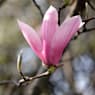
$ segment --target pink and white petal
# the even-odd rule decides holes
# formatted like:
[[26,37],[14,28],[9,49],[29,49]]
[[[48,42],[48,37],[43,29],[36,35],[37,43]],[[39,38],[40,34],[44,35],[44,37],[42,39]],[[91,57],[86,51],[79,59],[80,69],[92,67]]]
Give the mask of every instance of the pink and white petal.
[[[63,51],[66,47],[71,39],[78,30],[80,27],[81,26],[83,25],[82,21],[80,16],[75,16],[73,17],[68,19],[64,21],[57,32],[56,32],[52,42],[52,47],[51,51],[52,51],[50,56],[52,57],[50,57],[51,59],[52,62],[55,58],[56,59],[55,62],[56,63],[59,61]],[[56,56],[55,54],[56,51]]]
[[19,20],[17,20],[19,27],[23,35],[30,46],[38,56],[39,57],[42,59],[41,50],[42,52],[42,43],[40,39],[40,38],[33,28],[23,22]]
[[55,33],[58,26],[58,14],[56,9],[52,6],[50,6],[46,12],[44,16],[44,17],[41,29],[42,34],[42,38],[48,43],[50,43],[53,36],[54,36],[54,32]]
[[[52,6],[51,5],[45,14],[41,28],[42,37],[43,43],[43,44],[47,46],[44,46],[43,47],[43,51],[45,52],[44,55],[47,59],[50,51],[51,50],[49,50],[51,46],[51,42],[54,35],[58,27],[58,14],[56,9]],[[46,44],[44,44],[44,43],[45,43]]]
[[[60,47],[62,45],[62,47],[64,47],[65,48],[68,43],[77,31],[79,30],[79,28],[81,28],[83,26],[84,22],[82,22],[82,20],[80,16],[74,16],[72,17],[63,22],[62,25],[60,26],[59,31],[60,33],[58,33],[59,34],[58,36],[56,35],[56,37],[55,38],[59,39],[59,41],[60,43],[59,44]],[[64,45],[62,44],[64,42]],[[62,35],[64,36],[62,37]],[[59,38],[57,38],[59,36]],[[57,33],[56,33],[57,34]]]

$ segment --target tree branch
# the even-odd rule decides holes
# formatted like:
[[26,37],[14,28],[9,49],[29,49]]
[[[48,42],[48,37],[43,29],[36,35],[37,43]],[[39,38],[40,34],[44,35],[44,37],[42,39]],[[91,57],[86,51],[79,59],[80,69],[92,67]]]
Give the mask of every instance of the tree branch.
[[76,40],[79,36],[80,35],[87,32],[91,32],[91,31],[95,30],[95,27],[91,28],[88,29],[86,26],[90,21],[95,20],[95,17],[91,17],[93,18],[84,19],[83,22],[85,22],[84,27],[83,25],[83,30],[82,31],[78,31],[76,36],[73,36],[75,37],[71,40]]
[[95,12],[95,7],[91,4],[91,0],[87,0],[88,5],[92,8],[90,9],[93,9]]
[[12,84],[18,87],[19,87],[25,84],[26,83],[33,81],[35,79],[36,79],[48,76],[50,73],[47,71],[43,73],[32,77],[25,77],[25,79],[23,79],[23,78],[18,81],[12,80],[4,80],[0,81],[0,85]]
[[[23,78],[17,81],[15,80],[4,80],[0,81],[0,85],[3,85],[12,84],[18,87],[19,87],[30,82],[31,82],[36,79],[45,77],[50,75],[51,73],[48,71],[45,72],[40,74],[39,74],[35,76],[31,77],[24,76],[25,79],[23,79]],[[72,58],[67,58],[69,59],[61,60],[61,64],[58,64],[56,67],[56,69],[61,67],[65,64],[62,63],[69,61],[70,60],[72,60]]]
[[33,2],[38,9],[42,17],[43,17],[43,13],[40,6],[39,6],[35,0],[33,0]]
[[60,18],[61,12],[65,7],[66,9],[67,4],[63,4],[63,6],[59,8],[58,13],[58,23],[60,26]]

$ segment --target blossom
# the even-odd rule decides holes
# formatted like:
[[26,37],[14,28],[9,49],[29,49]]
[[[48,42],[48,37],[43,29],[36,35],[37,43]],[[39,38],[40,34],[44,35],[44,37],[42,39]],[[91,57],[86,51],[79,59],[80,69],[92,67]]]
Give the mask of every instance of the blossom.
[[40,31],[41,35],[40,35],[31,27],[25,23],[19,20],[18,19],[18,24],[20,29],[26,40],[30,46],[36,54],[44,63],[45,64],[49,66],[53,65],[54,66],[58,64],[60,59],[61,59],[62,55],[62,53],[70,41],[71,39],[74,35],[79,29],[83,24],[83,23],[80,16],[79,15],[75,16],[72,17],[67,19],[59,26],[58,23],[58,14],[56,9],[52,6],[50,6],[46,12],[44,16]]

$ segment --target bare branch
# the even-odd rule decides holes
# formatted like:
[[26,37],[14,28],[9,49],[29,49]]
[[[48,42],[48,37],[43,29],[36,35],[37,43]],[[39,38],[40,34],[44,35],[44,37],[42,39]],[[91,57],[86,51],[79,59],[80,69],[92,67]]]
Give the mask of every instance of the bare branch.
[[63,6],[59,8],[58,13],[58,23],[60,26],[60,18],[61,12],[65,7],[66,9],[67,4],[63,4]]
[[33,2],[40,12],[40,13],[43,18],[43,13],[40,6],[39,6],[35,0],[33,0]]
[[[47,70],[46,72],[43,73],[41,73],[32,77],[24,76],[24,78],[22,77],[22,79],[20,79],[17,81],[17,80],[2,80],[2,81],[0,81],[0,85],[7,85],[7,84],[11,84],[18,87],[28,84],[28,83],[32,82],[34,80],[39,78],[43,78],[43,77],[49,76],[51,74],[51,72],[49,72],[49,70]],[[57,65],[55,69],[55,71],[58,68],[62,67],[64,65],[64,62],[66,62],[72,60],[72,58],[71,57],[67,59],[65,59],[60,61],[60,64]],[[24,79],[25,78],[25,79]]]
[[36,79],[48,76],[50,73],[47,71],[43,73],[32,77],[26,77],[25,80],[23,78],[18,81],[12,80],[4,80],[0,81],[0,85],[12,84],[18,87],[22,86],[23,84],[28,83],[34,80],[35,79]]
[[[48,71],[45,72],[32,77],[25,77],[25,79],[23,79],[23,78],[17,81],[15,80],[4,80],[0,81],[0,85],[12,84],[18,87],[19,87],[30,82],[31,82],[36,79],[48,76],[50,75],[50,72]],[[56,68],[56,69],[61,67],[65,64],[63,63],[66,62],[70,60],[72,60],[72,58],[68,58],[68,59],[61,60],[61,64],[57,65]]]
[[93,9],[95,12],[95,7],[91,4],[91,0],[87,0],[88,5],[92,8],[90,9]]
[[18,55],[17,62],[17,69],[22,78],[25,80],[26,78],[23,73],[21,69],[22,61],[22,54],[23,52],[22,49]]
[[78,31],[76,36],[73,36],[75,37],[71,40],[76,40],[79,36],[80,35],[87,32],[91,32],[91,31],[95,30],[95,27],[91,28],[88,29],[86,26],[90,21],[95,20],[95,17],[91,17],[93,18],[84,19],[83,22],[85,22],[84,27],[83,25],[83,30],[82,31]]
[[83,22],[85,22],[86,25],[89,21],[94,20],[95,20],[95,17],[90,17],[92,18],[84,19]]

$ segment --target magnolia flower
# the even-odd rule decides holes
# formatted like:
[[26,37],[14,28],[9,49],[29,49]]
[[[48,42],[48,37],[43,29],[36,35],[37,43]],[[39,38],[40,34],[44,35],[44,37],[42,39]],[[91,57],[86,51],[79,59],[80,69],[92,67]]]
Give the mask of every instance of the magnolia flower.
[[26,40],[30,46],[36,54],[44,63],[45,64],[49,66],[54,65],[52,66],[56,66],[59,62],[59,60],[60,60],[62,56],[62,52],[63,52],[66,46],[67,46],[71,39],[74,35],[79,29],[83,24],[83,23],[80,16],[74,16],[70,18],[65,20],[59,27],[58,22],[58,14],[56,9],[52,6],[50,6],[48,10],[46,12],[44,16],[40,31],[41,33],[41,35],[40,35],[31,27],[23,22],[19,20],[18,19],[18,24],[20,29]]

